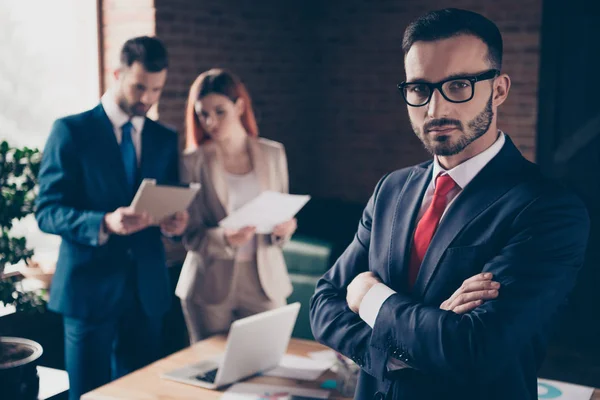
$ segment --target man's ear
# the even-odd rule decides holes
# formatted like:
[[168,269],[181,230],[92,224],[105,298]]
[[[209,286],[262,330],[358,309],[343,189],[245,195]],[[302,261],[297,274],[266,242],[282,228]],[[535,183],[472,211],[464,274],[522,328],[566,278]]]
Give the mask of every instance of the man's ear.
[[511,85],[511,81],[510,77],[506,74],[502,74],[496,78],[493,85],[494,89],[493,106],[497,107],[503,103],[506,99],[508,95]]

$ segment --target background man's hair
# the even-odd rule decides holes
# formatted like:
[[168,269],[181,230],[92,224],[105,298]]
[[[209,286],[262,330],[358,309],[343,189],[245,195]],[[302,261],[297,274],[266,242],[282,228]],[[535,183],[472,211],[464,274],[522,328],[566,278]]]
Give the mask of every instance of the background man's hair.
[[502,37],[498,28],[494,23],[485,17],[475,12],[453,8],[447,8],[430,12],[411,22],[405,31],[402,44],[402,48],[405,54],[409,51],[413,44],[418,41],[433,41],[450,38],[456,36],[465,34],[475,36],[482,40],[488,47],[488,57],[492,68],[500,70],[502,66],[503,48],[503,44]]
[[121,65],[129,67],[135,62],[141,63],[146,71],[151,72],[158,72],[168,67],[168,55],[165,47],[161,41],[155,37],[142,36],[130,39],[124,44],[121,50],[120,59]]

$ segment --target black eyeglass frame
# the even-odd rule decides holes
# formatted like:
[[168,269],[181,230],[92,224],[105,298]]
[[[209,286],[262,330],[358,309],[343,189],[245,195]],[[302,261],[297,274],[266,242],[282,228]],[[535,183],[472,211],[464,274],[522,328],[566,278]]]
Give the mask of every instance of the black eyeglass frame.
[[[470,101],[474,97],[475,87],[475,83],[478,82],[493,79],[500,75],[500,71],[496,69],[490,69],[479,74],[473,75],[455,76],[436,83],[425,82],[423,81],[408,82],[404,81],[398,84],[397,87],[401,93],[406,104],[412,107],[421,107],[427,105],[430,101],[436,88],[444,98],[446,100],[452,103],[464,103]],[[468,99],[456,101],[448,98],[442,89],[442,86],[446,83],[455,80],[467,80],[471,82],[471,94]],[[423,104],[415,105],[410,103],[406,98],[405,89],[407,85],[411,85],[413,84],[419,84],[426,85],[430,91],[429,96]]]

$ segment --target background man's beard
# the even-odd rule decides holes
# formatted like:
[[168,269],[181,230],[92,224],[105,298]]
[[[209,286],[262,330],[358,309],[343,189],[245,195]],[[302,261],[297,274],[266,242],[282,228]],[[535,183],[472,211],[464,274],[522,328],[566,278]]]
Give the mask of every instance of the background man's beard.
[[120,95],[117,98],[117,102],[120,108],[127,114],[131,116],[145,116],[149,110],[141,103],[137,103],[132,105],[128,103],[124,96]]
[[[440,156],[450,156],[455,155],[461,152],[469,145],[483,135],[488,131],[494,116],[492,108],[493,98],[493,93],[492,93],[484,109],[473,119],[467,123],[467,132],[460,126],[453,125],[462,132],[454,142],[451,135],[442,135],[438,136],[433,139],[413,124],[413,129],[423,144],[425,148],[430,154]],[[432,123],[429,125],[440,126],[440,124]]]

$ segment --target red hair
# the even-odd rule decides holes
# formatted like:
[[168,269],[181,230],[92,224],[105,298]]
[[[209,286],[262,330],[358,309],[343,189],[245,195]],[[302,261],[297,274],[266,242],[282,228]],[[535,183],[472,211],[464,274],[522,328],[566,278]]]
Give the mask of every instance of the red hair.
[[258,137],[258,129],[251,103],[251,99],[245,86],[237,76],[228,71],[220,69],[211,69],[199,75],[193,83],[190,89],[186,110],[185,120],[186,142],[185,149],[192,149],[202,145],[211,139],[207,133],[202,127],[195,110],[195,102],[210,94],[219,94],[228,97],[234,104],[238,99],[242,99],[244,103],[244,110],[240,117],[242,125],[250,137]]

